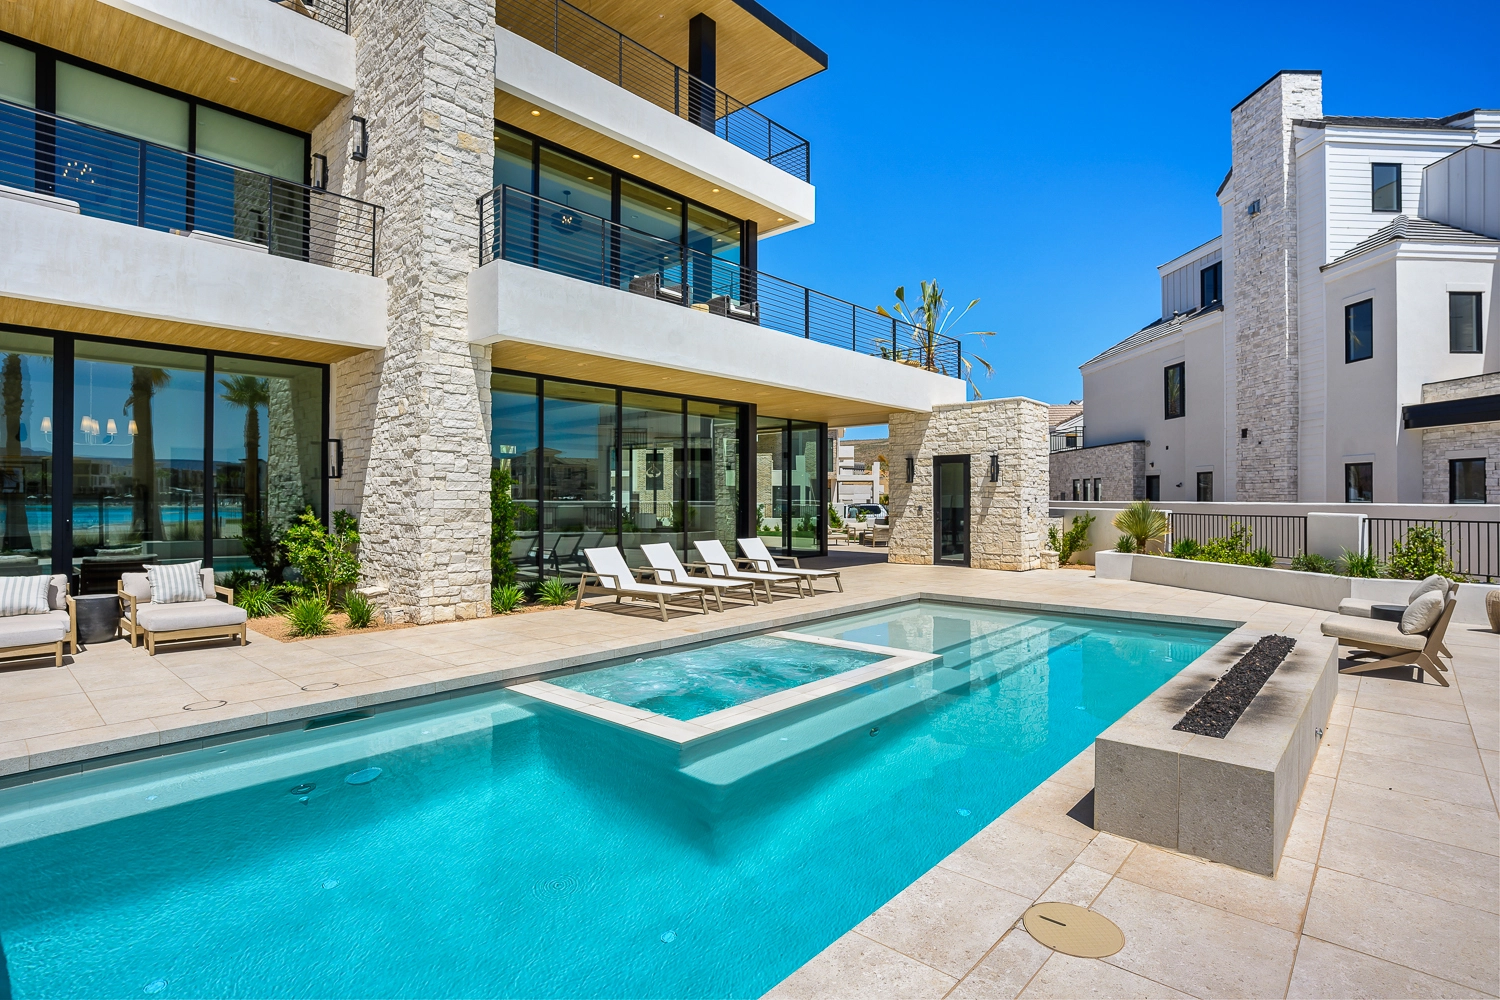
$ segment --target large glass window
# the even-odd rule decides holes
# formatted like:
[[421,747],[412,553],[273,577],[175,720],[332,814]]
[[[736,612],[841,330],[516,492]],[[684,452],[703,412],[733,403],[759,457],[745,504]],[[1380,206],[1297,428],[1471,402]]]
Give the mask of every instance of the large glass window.
[[792,551],[818,551],[822,549],[821,518],[823,507],[822,478],[820,474],[819,449],[824,430],[818,425],[793,422],[790,429],[788,517],[790,521],[790,547]]
[[309,366],[217,356],[214,367],[213,516],[214,566],[219,571],[253,568],[274,573],[278,566],[274,538],[307,507],[322,515],[323,435],[322,369]]
[[1463,503],[1482,504],[1487,503],[1486,468],[1486,458],[1468,458],[1465,459],[1450,460],[1450,503],[1458,504]]
[[1222,300],[1222,262],[1217,262],[1200,270],[1200,306],[1205,308]]
[[497,125],[494,130],[495,152],[493,172],[494,187],[508,186],[528,193],[532,193],[534,141]]
[[60,116],[183,151],[189,150],[189,103],[184,100],[64,62],[57,62],[56,67],[56,112]]
[[4,520],[0,541],[0,575],[30,575],[48,572],[51,566],[52,524],[53,359],[51,339],[0,330],[0,446],[3,450],[3,462],[0,466],[0,514]]
[[1346,327],[1346,364],[1368,359],[1373,356],[1373,300],[1365,300],[1345,307]]
[[1450,353],[1480,353],[1482,349],[1482,318],[1481,314],[1482,292],[1450,292],[1449,298]]
[[1366,503],[1373,502],[1373,463],[1369,462],[1345,463],[1346,483],[1346,503]]
[[524,583],[536,579],[539,552],[538,475],[540,456],[538,449],[538,399],[535,378],[496,373],[491,376],[491,446],[492,468],[508,472],[511,481],[510,492],[513,503],[513,538],[510,550],[510,560],[517,569],[518,581]]
[[725,296],[737,300],[741,297],[739,288],[740,274],[738,266],[740,255],[741,223],[723,214],[691,203],[687,212],[687,245],[693,270],[691,276],[694,302],[705,302],[717,296]]
[[820,445],[824,431],[820,425],[762,416],[758,421],[756,440],[756,515],[759,533],[769,546],[792,552],[821,551],[823,544],[821,531],[824,502],[824,482],[820,467]]
[[640,544],[669,542],[683,555],[684,510],[683,497],[685,475],[683,437],[683,401],[680,397],[623,392],[621,415],[622,489],[621,496],[624,550],[628,561],[635,565],[646,563],[639,553]]
[[1201,471],[1196,473],[1196,500],[1202,502],[1213,502],[1213,473],[1209,471]]
[[1164,367],[1164,403],[1165,419],[1172,419],[1185,416],[1185,388],[1184,384],[1185,366],[1183,362]]
[[694,540],[718,538],[729,551],[734,551],[739,522],[740,470],[740,407],[689,400],[687,404],[687,455],[684,505],[686,514],[686,541],[689,554]]
[[[0,155],[0,185],[33,191],[35,182],[35,115],[19,108],[0,105]],[[27,107],[34,107],[36,102],[36,76],[35,55],[31,51],[0,41],[0,100]]]
[[548,380],[544,385],[542,421],[545,462],[542,471],[543,524],[539,555],[543,572],[573,574],[587,567],[582,552],[583,548],[616,545],[616,395],[613,389]]
[[130,345],[79,340],[75,345],[72,516],[73,552],[86,588],[112,590],[121,563],[169,562],[203,559],[205,357],[192,353],[163,351]]
[[1372,212],[1398,212],[1402,211],[1401,181],[1402,165],[1398,163],[1373,163],[1372,168]]

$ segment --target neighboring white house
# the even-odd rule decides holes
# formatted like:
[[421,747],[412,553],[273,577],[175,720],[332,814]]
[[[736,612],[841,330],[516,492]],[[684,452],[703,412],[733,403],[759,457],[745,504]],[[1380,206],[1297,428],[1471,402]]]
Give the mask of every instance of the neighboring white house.
[[[1500,347],[1491,336],[1500,249],[1500,111],[1472,110],[1437,120],[1322,116],[1320,73],[1280,72],[1232,111],[1232,168],[1218,192],[1224,234],[1160,266],[1162,317],[1081,366],[1089,449],[1121,442],[1143,442],[1145,473],[1137,494],[1160,500],[1500,502],[1500,400],[1484,394],[1481,375],[1500,371]],[[1465,405],[1425,406],[1434,394],[1423,386],[1456,380],[1474,388]],[[1423,454],[1457,438],[1433,433],[1432,427],[1461,427],[1462,449]]]

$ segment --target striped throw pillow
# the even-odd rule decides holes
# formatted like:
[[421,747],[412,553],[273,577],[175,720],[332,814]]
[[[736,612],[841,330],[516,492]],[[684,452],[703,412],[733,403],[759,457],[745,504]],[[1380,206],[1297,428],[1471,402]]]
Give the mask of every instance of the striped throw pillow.
[[163,604],[204,600],[201,559],[189,562],[159,565],[148,565],[146,569],[152,593],[152,603]]
[[46,613],[50,610],[48,602],[48,586],[51,578],[46,575],[0,577],[0,617]]

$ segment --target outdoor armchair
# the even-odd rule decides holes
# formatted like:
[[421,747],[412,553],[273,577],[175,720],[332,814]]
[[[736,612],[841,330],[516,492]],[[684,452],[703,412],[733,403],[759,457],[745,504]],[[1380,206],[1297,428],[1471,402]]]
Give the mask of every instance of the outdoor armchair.
[[[0,658],[10,659],[53,656],[55,666],[61,667],[69,645],[75,656],[78,650],[76,605],[68,592],[68,576],[61,574],[45,576],[45,611],[30,610],[22,613],[0,615]],[[12,577],[7,580],[30,581],[40,589],[42,574],[30,577]]]
[[216,585],[212,568],[202,568],[200,573],[203,598],[194,600],[161,602],[155,600],[148,573],[124,573],[116,585],[121,607],[119,629],[129,636],[133,649],[144,639],[148,654],[155,656],[157,642],[209,638],[237,638],[240,645],[245,645],[248,616],[243,608],[233,606],[233,589]]
[[575,609],[581,608],[587,586],[592,579],[598,590],[614,595],[617,604],[625,597],[657,604],[663,621],[668,621],[666,600],[697,597],[703,614],[709,614],[704,590],[692,587],[652,584],[638,581],[619,550],[614,547],[586,549],[584,553],[592,572],[585,572],[581,575],[577,590]]
[[[807,581],[810,591],[814,580],[831,578],[836,583],[839,592],[843,592],[839,570],[802,569],[798,557],[776,557],[771,554],[762,539],[757,536],[737,539],[737,543],[746,557],[757,571],[785,573],[803,578]],[[784,561],[789,561],[791,566],[782,565]]]
[[1455,597],[1443,597],[1440,611],[1431,626],[1420,631],[1404,631],[1403,626],[1413,613],[1411,607],[1402,622],[1398,622],[1347,615],[1335,615],[1322,623],[1321,630],[1324,635],[1337,638],[1342,644],[1353,648],[1352,657],[1356,659],[1372,656],[1381,658],[1367,663],[1359,663],[1346,669],[1345,673],[1363,673],[1397,666],[1418,666],[1442,686],[1448,686],[1448,682],[1442,675],[1446,669],[1438,655],[1443,646],[1443,639],[1457,604]]
[[801,578],[788,573],[766,573],[742,569],[730,557],[719,540],[694,540],[694,546],[701,560],[695,567],[705,569],[710,577],[732,580],[753,581],[763,585],[768,602],[773,600],[772,588],[774,584],[791,583],[796,589],[798,598],[804,597]]
[[[1408,596],[1404,606],[1390,606],[1382,602],[1364,599],[1344,598],[1338,605],[1338,615],[1368,618],[1385,618],[1389,620],[1399,620],[1400,614],[1425,592],[1434,591],[1442,593],[1445,597],[1457,598],[1457,583],[1437,575],[1431,575],[1420,581]],[[1437,653],[1451,660],[1453,653],[1441,643]],[[1377,607],[1381,608],[1381,612],[1375,612]]]
[[674,548],[668,543],[649,543],[639,547],[649,564],[648,572],[653,575],[656,583],[691,587],[714,593],[718,611],[723,611],[722,597],[725,591],[743,589],[748,593],[752,604],[758,603],[755,591],[756,581],[691,575],[680,561]]

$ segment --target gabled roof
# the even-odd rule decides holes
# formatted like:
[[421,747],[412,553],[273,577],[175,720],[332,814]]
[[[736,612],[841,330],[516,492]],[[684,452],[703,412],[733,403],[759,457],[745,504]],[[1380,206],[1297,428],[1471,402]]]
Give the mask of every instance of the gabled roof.
[[1095,357],[1083,363],[1082,367],[1122,354],[1134,348],[1177,332],[1185,321],[1216,311],[1222,311],[1224,305],[1220,302],[1193,311],[1166,318],[1158,319]]
[[1081,402],[1071,402],[1067,404],[1057,404],[1049,405],[1049,429],[1055,429],[1064,423],[1081,415],[1083,407]]
[[1357,255],[1393,242],[1463,243],[1500,245],[1500,241],[1466,230],[1418,217],[1398,215],[1387,225],[1330,263],[1323,265],[1322,269],[1333,267]]

